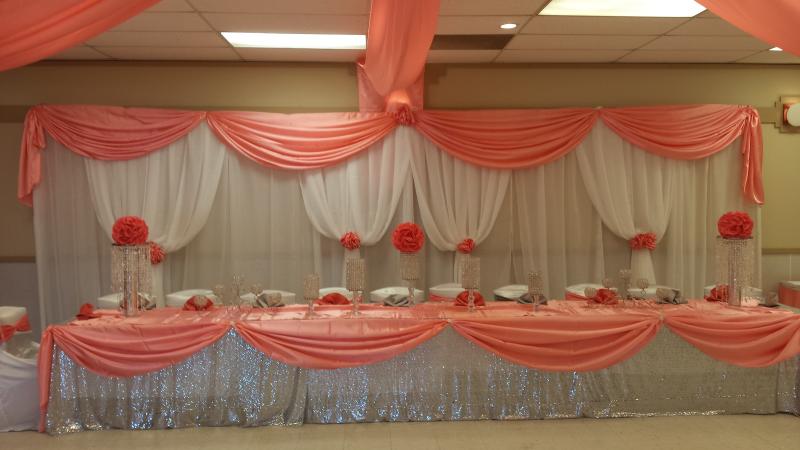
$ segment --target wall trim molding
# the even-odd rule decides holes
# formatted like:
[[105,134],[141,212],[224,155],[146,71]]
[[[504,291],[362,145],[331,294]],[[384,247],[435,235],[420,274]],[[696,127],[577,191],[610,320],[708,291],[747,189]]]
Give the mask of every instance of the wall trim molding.
[[35,256],[0,256],[0,263],[35,263],[36,261]]

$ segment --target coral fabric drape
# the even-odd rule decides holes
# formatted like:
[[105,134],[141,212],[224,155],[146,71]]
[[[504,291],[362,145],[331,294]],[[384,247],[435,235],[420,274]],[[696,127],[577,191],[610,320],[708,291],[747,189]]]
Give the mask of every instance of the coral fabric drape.
[[337,318],[305,321],[284,320],[236,323],[236,330],[244,340],[265,354],[289,365],[314,369],[332,369],[365,365],[387,360],[412,349],[435,336],[446,326],[447,322],[443,320],[398,319],[388,320],[381,318],[341,319]]
[[395,91],[402,91],[417,83],[423,72],[428,53],[436,28],[440,0],[372,0],[365,59],[361,66],[375,93],[385,98],[390,96]]
[[800,57],[800,33],[797,28],[800,23],[800,3],[796,0],[771,0],[767,2],[763,0],[696,0],[702,5],[723,19],[742,30],[762,40]]
[[50,56],[83,42],[125,21],[158,2],[160,0],[60,0],[56,1],[16,0],[3,0],[0,4],[0,71],[6,70],[32,63]]
[[794,314],[734,315],[729,316],[684,314],[668,314],[665,321],[672,331],[705,353],[713,358],[743,367],[763,367],[780,362],[800,353],[800,315]]
[[608,367],[628,359],[648,344],[655,336],[660,326],[659,316],[644,314],[615,314],[611,316],[601,316],[537,317],[472,321],[458,320],[452,323],[453,328],[461,335],[478,345],[504,359],[532,368],[555,371],[590,371]]
[[[365,150],[388,134],[397,124],[393,115],[384,113],[335,113],[290,115],[254,112],[201,112],[77,105],[44,105],[31,108],[26,118],[21,150],[18,199],[30,205],[32,192],[40,179],[40,152],[45,146],[45,131],[77,154],[95,159],[120,160],[135,158],[165,146],[190,132],[204,117],[218,138],[231,148],[263,166],[300,170],[329,167]],[[698,105],[637,108],[599,109],[424,111],[415,113],[417,130],[445,151],[466,162],[488,168],[515,169],[546,164],[568,153],[585,138],[599,115],[614,132],[645,150],[673,159],[694,159],[707,157],[723,149],[738,136],[742,138],[742,189],[748,200],[763,204],[761,165],[763,149],[757,111],[751,107],[726,105]]]

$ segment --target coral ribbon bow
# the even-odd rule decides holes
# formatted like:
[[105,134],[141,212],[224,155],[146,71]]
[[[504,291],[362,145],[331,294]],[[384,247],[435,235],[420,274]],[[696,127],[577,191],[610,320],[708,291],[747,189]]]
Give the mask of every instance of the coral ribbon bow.
[[4,325],[0,326],[0,343],[8,341],[16,332],[22,332],[31,331],[28,315],[24,314],[15,325]]

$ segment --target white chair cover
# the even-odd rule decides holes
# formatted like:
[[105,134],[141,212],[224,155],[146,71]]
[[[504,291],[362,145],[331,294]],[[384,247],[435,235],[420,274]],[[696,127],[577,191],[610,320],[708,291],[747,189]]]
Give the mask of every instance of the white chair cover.
[[[375,290],[370,293],[370,298],[372,303],[376,303],[383,304],[386,298],[392,295],[408,295],[409,291],[408,287],[395,286],[393,287],[387,287]],[[424,301],[423,296],[424,292],[418,289],[414,289],[415,295],[417,303]]]
[[[12,431],[35,430],[38,424],[38,402],[37,365],[37,358],[24,359],[16,357],[0,349],[0,432]],[[37,350],[39,344],[34,344]]]
[[495,297],[502,297],[508,299],[515,300],[528,292],[528,286],[521,284],[516,284],[514,285],[509,285],[498,288],[493,291]]
[[[260,292],[264,294],[270,295],[280,293],[282,302],[286,305],[296,304],[296,294],[286,291],[280,290],[266,289]],[[250,304],[255,304],[256,296],[252,293],[247,293],[240,296],[244,301]]]
[[320,298],[332,293],[338,293],[344,296],[352,301],[353,293],[349,291],[343,287],[329,287],[325,288],[321,288],[319,291],[319,296]]
[[444,283],[429,288],[429,295],[434,295],[446,298],[455,299],[460,293],[464,291],[460,283]]

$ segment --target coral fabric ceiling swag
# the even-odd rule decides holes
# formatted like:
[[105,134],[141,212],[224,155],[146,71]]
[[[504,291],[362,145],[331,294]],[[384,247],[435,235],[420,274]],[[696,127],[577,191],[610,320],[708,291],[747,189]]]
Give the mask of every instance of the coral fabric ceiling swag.
[[701,4],[726,21],[749,34],[800,57],[800,0],[696,0]]

